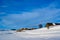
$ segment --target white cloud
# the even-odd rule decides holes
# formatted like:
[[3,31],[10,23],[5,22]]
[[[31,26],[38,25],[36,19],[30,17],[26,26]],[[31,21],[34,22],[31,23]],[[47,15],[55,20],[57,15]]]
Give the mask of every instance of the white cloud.
[[36,13],[31,12],[33,13],[28,12],[24,12],[21,14],[8,14],[7,17],[13,19],[18,19],[16,20],[20,19],[24,19],[23,20],[34,18],[40,16],[38,15],[40,14]]

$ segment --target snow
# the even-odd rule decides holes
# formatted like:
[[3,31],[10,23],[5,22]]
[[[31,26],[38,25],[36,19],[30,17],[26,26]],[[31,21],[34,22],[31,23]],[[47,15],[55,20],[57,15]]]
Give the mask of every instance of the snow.
[[0,31],[0,40],[60,40],[60,25],[56,25],[58,26],[51,26],[50,29],[44,28],[33,30],[27,30],[22,32],[10,31]]

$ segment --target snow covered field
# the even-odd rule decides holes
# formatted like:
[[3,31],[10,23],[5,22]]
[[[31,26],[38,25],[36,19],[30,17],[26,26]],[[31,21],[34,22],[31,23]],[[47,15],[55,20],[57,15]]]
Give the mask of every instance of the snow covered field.
[[60,40],[60,25],[56,26],[53,26],[53,27],[49,29],[45,28],[38,29],[29,31],[29,30],[22,32],[9,31],[0,31],[0,40]]

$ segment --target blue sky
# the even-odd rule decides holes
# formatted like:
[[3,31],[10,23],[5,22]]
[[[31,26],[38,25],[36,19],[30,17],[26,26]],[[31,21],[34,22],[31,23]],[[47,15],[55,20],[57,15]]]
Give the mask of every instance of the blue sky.
[[47,23],[48,22],[55,22],[53,23],[58,22],[60,22],[60,0],[0,0],[0,28],[3,29],[7,29],[16,28],[17,29],[25,27],[31,28],[32,27],[38,27],[38,24],[43,24],[43,25]]

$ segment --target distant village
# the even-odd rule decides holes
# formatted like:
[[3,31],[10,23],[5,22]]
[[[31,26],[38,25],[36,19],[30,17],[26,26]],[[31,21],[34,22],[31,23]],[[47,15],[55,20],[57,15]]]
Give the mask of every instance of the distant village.
[[[39,29],[43,28],[43,25],[41,24],[38,25],[39,28],[22,28],[17,30],[15,29],[10,29],[12,30],[16,30],[17,32],[21,32],[25,30],[32,30]],[[50,28],[50,26],[60,25],[60,23],[46,23],[45,27],[48,29]]]
[[[18,30],[14,29],[10,29],[17,32],[21,32],[25,30],[34,30],[43,28],[43,26],[44,25],[40,24],[39,23],[38,28],[26,28],[16,29]],[[45,27],[48,29],[50,29],[51,26],[60,25],[60,23],[46,23]],[[4,31],[5,30],[0,30],[0,31]]]

